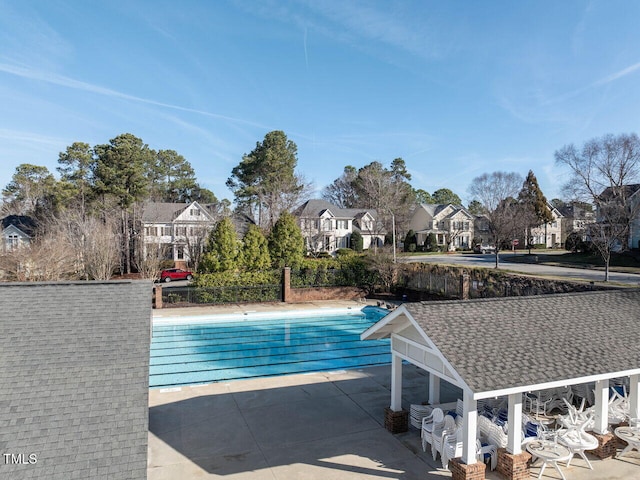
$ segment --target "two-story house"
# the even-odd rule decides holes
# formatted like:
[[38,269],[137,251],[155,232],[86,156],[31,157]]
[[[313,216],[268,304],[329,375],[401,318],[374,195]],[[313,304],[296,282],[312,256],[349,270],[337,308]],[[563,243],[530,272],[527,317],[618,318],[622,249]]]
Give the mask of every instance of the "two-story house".
[[558,209],[562,215],[561,221],[562,225],[561,242],[563,245],[569,235],[576,235],[583,241],[587,240],[587,226],[595,221],[595,214],[591,205],[579,202],[572,202],[562,206]]
[[363,248],[366,249],[383,245],[386,231],[378,220],[376,211],[369,209],[346,209],[340,208],[324,200],[318,199],[313,199],[304,203],[292,213],[298,220],[308,253],[328,252],[334,254],[339,248],[351,248],[351,236],[354,231],[359,231],[363,239]]
[[183,203],[149,202],[144,205],[142,216],[142,225],[144,232],[144,240],[145,252],[152,248],[164,248],[163,256],[174,261],[177,268],[186,268],[194,249],[202,249],[209,232],[214,226],[216,220],[207,208],[195,201],[189,204]]
[[474,226],[475,216],[462,206],[450,204],[419,204],[415,209],[410,219],[409,228],[415,232],[418,245],[423,245],[430,233],[434,234],[439,245],[450,251],[460,248],[471,248],[471,243],[474,237]]

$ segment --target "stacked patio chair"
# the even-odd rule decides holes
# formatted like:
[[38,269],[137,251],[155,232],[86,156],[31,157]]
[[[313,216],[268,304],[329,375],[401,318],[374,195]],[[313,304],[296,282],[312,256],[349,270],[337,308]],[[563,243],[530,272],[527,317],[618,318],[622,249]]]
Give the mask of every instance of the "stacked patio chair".
[[431,414],[423,418],[421,428],[421,439],[422,447],[423,451],[426,451],[426,445],[428,444],[432,445],[433,439],[433,434],[435,429],[439,429],[443,427],[444,423],[444,414],[441,408],[434,408]]
[[410,424],[415,428],[420,429],[422,426],[422,422],[423,418],[428,417],[433,412],[434,406],[429,405],[410,404]]
[[[463,450],[463,429],[459,426],[453,434],[446,435],[443,442],[441,457],[442,465],[444,469],[448,469],[448,464],[451,459],[462,456]],[[479,460],[485,463],[489,462],[491,470],[495,470],[497,463],[497,449],[494,445],[484,444],[484,446],[479,439],[476,442],[476,455]]]
[[592,382],[589,383],[574,385],[570,387],[573,394],[573,403],[578,406],[582,401],[584,399],[587,407],[594,405],[595,401],[595,393],[594,395],[595,384]]
[[432,435],[432,442],[431,444],[432,456],[435,461],[439,453],[442,455],[443,444],[445,436],[450,435],[455,435],[456,429],[458,428],[454,417],[450,415],[445,415],[443,425],[435,428],[434,429]]

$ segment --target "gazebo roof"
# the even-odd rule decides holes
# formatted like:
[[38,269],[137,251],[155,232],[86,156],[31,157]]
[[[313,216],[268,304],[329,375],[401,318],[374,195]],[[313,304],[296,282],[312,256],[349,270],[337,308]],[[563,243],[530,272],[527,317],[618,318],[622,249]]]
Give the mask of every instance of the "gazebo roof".
[[617,290],[582,293],[458,301],[407,303],[385,317],[362,334],[361,338],[381,338],[396,335],[413,339],[413,347],[435,355],[463,388],[467,388],[476,399],[506,394],[580,383],[619,376],[640,373],[640,290]]

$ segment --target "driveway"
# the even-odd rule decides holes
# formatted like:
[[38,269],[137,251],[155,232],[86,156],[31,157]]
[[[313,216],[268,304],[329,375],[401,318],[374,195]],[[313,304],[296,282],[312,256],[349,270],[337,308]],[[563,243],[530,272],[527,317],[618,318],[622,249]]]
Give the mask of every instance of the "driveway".
[[[599,270],[572,268],[532,264],[513,263],[506,261],[513,253],[500,253],[500,269],[532,275],[541,276],[549,276],[563,278],[567,280],[574,280],[600,282],[604,281],[604,272]],[[400,262],[407,263],[419,262],[491,268],[495,266],[495,255],[469,254],[446,254],[444,255],[430,255],[403,257]],[[610,282],[634,286],[640,286],[640,275],[624,273],[610,272],[609,277]]]

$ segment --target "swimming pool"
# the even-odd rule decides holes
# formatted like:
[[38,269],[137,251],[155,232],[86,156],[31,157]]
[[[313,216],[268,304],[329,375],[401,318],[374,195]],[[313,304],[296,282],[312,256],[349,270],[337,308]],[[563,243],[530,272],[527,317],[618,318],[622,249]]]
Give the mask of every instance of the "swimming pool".
[[150,387],[165,387],[207,383],[267,376],[356,368],[391,363],[389,340],[360,341],[360,334],[389,312],[376,307],[366,307],[361,310],[335,309],[331,311],[294,312],[283,314],[253,314],[224,317],[217,316],[154,320],[150,365]]

